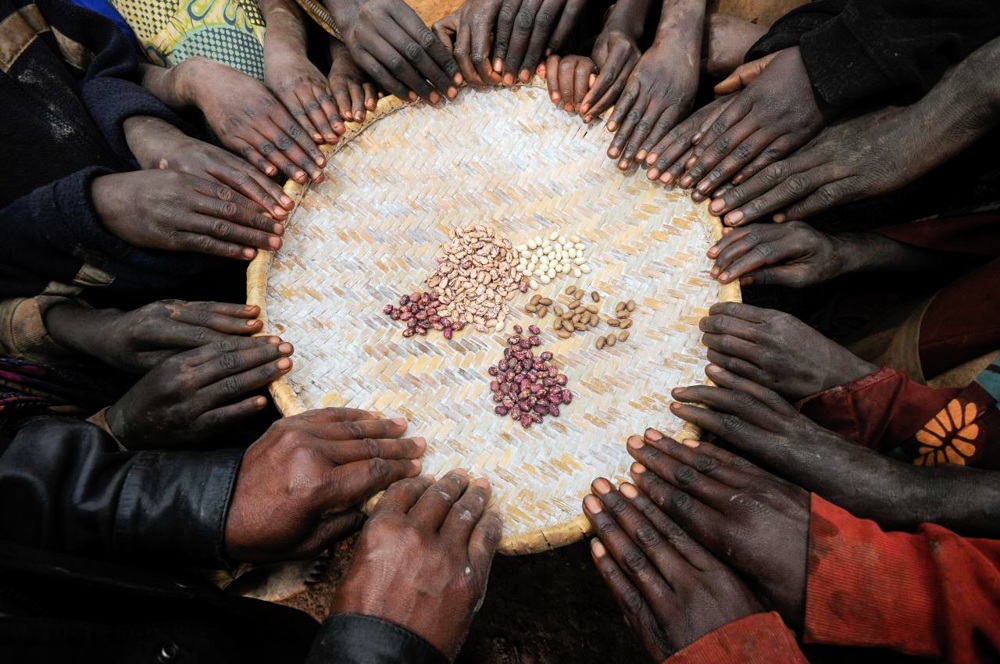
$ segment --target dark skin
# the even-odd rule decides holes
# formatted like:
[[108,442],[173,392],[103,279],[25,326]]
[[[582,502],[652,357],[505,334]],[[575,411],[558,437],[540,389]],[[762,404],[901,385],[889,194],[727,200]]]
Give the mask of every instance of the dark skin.
[[93,357],[114,368],[134,374],[145,374],[176,354],[212,343],[225,341],[234,336],[250,335],[260,331],[264,324],[258,319],[260,308],[256,306],[215,302],[190,302],[164,299],[127,312],[113,309],[92,309],[69,303],[53,307],[46,312],[45,324],[50,336],[62,346]]
[[550,55],[538,69],[538,75],[546,80],[550,98],[554,104],[559,105],[568,113],[578,113],[580,105],[583,99],[596,79],[596,65],[589,57],[577,55],[570,55],[563,57],[556,55]]
[[[370,78],[354,61],[345,45],[340,41],[332,37],[329,40],[329,49],[331,60],[331,66],[327,79],[328,85],[335,103],[343,120],[347,121],[364,122],[368,112],[376,110],[379,94]],[[341,133],[347,130],[342,123],[333,127]]]
[[281,341],[279,337],[232,337],[226,340],[174,355],[145,375],[120,399],[108,409],[106,417],[111,430],[120,442],[131,450],[192,448],[261,411],[268,403],[263,396],[252,394],[287,373],[292,368],[292,345]]
[[810,497],[807,491],[767,473],[738,457],[707,443],[683,445],[653,429],[647,429],[643,437],[633,436],[628,439],[628,451],[636,460],[630,471],[638,490],[688,535],[716,558],[725,569],[730,567],[752,581],[755,591],[795,629],[801,629],[804,623],[808,540],[810,513]]
[[283,220],[294,205],[292,199],[284,194],[281,187],[248,162],[223,149],[188,136],[172,125],[160,119],[146,116],[133,116],[125,120],[123,128],[130,149],[142,169],[169,169],[216,181],[233,189],[254,203],[264,208],[277,220]]
[[420,97],[435,104],[445,97],[452,99],[457,95],[457,87],[463,80],[452,54],[403,0],[369,0],[361,4],[355,0],[326,0],[326,4],[354,61],[384,90],[402,99],[414,101]]
[[310,179],[319,183],[326,162],[311,133],[298,122],[262,83],[242,72],[206,58],[193,57],[168,70],[151,65],[142,65],[143,85],[170,107],[179,110],[197,108],[225,147],[242,157],[270,178],[280,173],[303,185]]
[[705,12],[705,0],[665,0],[653,45],[638,60],[609,119],[608,129],[616,132],[607,153],[611,159],[619,159],[618,166],[622,171],[630,168],[634,160],[643,161],[649,153],[682,118],[686,117],[693,104],[699,81],[699,68]]
[[[580,112],[585,122],[591,122],[616,103],[627,85],[631,74],[642,54],[637,42],[642,36],[644,22],[649,8],[649,0],[625,0],[615,5],[595,43],[591,56],[599,71],[598,77],[580,106]],[[609,126],[612,132],[618,128]]]
[[842,204],[893,191],[915,180],[966,148],[996,125],[999,116],[994,109],[1000,93],[991,77],[983,77],[980,72],[993,70],[1000,62],[1000,40],[994,40],[976,51],[953,69],[921,100],[907,107],[887,107],[824,129],[814,140],[791,156],[756,172],[742,173],[732,180],[737,186],[719,195],[709,206],[713,213],[724,217],[726,225],[737,226],[773,215],[774,221],[801,220]]
[[247,449],[237,476],[225,529],[225,546],[228,557],[234,561],[260,563],[313,558],[332,544],[357,530],[365,520],[360,508],[367,499],[398,481],[419,475],[426,440],[403,437],[408,424],[402,419],[385,419],[373,413],[351,409],[331,408],[311,411],[276,421],[261,438]]
[[491,491],[489,482],[483,478],[472,481],[464,470],[447,473],[439,482],[427,476],[403,480],[391,486],[375,507],[358,540],[350,566],[333,602],[332,612],[373,616],[401,626],[423,638],[451,660],[457,655],[476,613],[484,598],[492,561],[501,537],[502,519],[498,510],[488,507]]
[[468,84],[478,88],[502,85],[503,75],[493,70],[490,58],[493,46],[493,22],[487,19],[499,12],[500,0],[490,0],[486,2],[466,2],[453,13],[441,19],[434,24],[433,31],[452,54],[463,78]]
[[91,198],[98,217],[109,232],[135,247],[173,251],[185,251],[241,260],[252,260],[259,249],[275,250],[280,248],[284,225],[273,220],[268,212],[236,191],[218,182],[171,170],[145,170],[100,176],[91,184]]
[[708,256],[716,260],[710,274],[724,284],[738,279],[742,287],[757,284],[802,288],[825,282],[848,273],[871,270],[888,271],[914,271],[943,268],[958,259],[955,255],[927,250],[893,240],[877,233],[862,232],[833,235],[822,233],[804,222],[789,222],[781,224],[752,224],[736,229],[725,229],[723,238],[708,250]]
[[684,165],[692,156],[694,147],[693,138],[702,126],[712,122],[725,110],[732,99],[730,95],[715,100],[698,109],[668,132],[661,141],[652,148],[644,160],[648,168],[647,178],[668,186],[675,184],[684,171]]
[[674,414],[723,439],[739,451],[779,475],[852,512],[855,516],[872,519],[888,530],[914,530],[923,522],[933,522],[964,535],[995,538],[1000,532],[995,519],[990,517],[1000,509],[1000,487],[996,472],[958,466],[920,467],[897,461],[860,446],[818,425],[799,413],[775,392],[714,365],[707,367],[707,376],[719,387],[699,386],[674,389],[673,396],[680,402],[670,406]]
[[722,303],[713,305],[708,315],[699,321],[699,328],[703,333],[702,342],[708,349],[708,361],[775,391],[786,399],[793,402],[836,386],[850,383],[877,370],[878,366],[865,361],[789,314],[738,303]]
[[[742,68],[746,53],[767,31],[767,27],[723,13],[716,12],[709,14],[705,29],[705,73],[716,78],[727,78]],[[719,95],[734,92],[742,86],[721,90],[717,84],[715,91]]]
[[736,94],[723,112],[713,122],[703,125],[691,140],[695,145],[679,183],[684,188],[694,187],[693,198],[699,202],[739,173],[745,178],[785,156],[811,139],[827,124],[827,118],[818,105],[797,47],[780,51],[764,71],[748,87]]
[[650,498],[631,484],[625,483],[617,491],[607,479],[599,478],[592,483],[593,494],[584,497],[583,510],[598,536],[590,544],[594,562],[623,612],[627,623],[642,643],[652,661],[660,662],[717,628],[764,610],[750,588],[740,579],[736,572],[691,537]]

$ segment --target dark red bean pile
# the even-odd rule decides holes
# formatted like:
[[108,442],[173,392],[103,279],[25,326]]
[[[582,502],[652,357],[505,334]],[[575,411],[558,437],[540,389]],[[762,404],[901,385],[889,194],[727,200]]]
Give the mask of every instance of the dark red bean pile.
[[395,320],[405,322],[406,328],[403,332],[403,337],[411,337],[415,335],[425,335],[431,330],[442,331],[446,339],[452,339],[454,333],[464,328],[465,324],[460,322],[456,323],[437,314],[440,305],[438,291],[433,290],[426,292],[417,292],[401,295],[398,307],[390,303],[383,308],[383,312]]
[[488,372],[493,379],[490,384],[496,414],[502,416],[508,415],[525,428],[542,422],[545,416],[560,417],[560,406],[571,404],[573,397],[572,392],[565,387],[568,379],[552,363],[553,355],[549,352],[543,352],[536,356],[533,349],[541,345],[539,337],[540,329],[534,325],[529,326],[527,336],[520,325],[514,325],[515,334],[510,337],[502,359],[496,365],[489,367]]

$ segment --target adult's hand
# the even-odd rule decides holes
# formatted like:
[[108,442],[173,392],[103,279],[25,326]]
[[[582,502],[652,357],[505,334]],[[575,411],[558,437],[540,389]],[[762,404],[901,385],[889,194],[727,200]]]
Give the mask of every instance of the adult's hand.
[[248,396],[291,370],[292,346],[276,337],[232,338],[175,355],[147,373],[118,401],[108,409],[106,417],[111,430],[122,444],[133,450],[160,448],[174,449],[193,446],[262,410],[267,404],[264,396]]
[[693,447],[676,442],[649,428],[643,437],[635,436],[628,439],[628,450],[635,460],[630,472],[639,490],[683,530],[720,560],[753,581],[761,593],[792,627],[802,628],[804,621],[810,502],[808,492],[757,468],[745,460],[705,442]]
[[729,283],[738,279],[742,287],[753,284],[776,285],[800,288],[826,282],[845,272],[849,261],[844,252],[849,249],[849,244],[835,236],[823,233],[803,222],[790,222],[786,224],[757,223],[731,230],[709,249],[708,256],[716,261],[710,273],[722,283]]
[[[354,61],[345,45],[331,36],[329,48],[331,59],[331,66],[327,79],[328,85],[342,120],[360,122],[364,121],[368,111],[375,111],[378,103],[378,94],[372,81]],[[342,121],[334,124],[335,131],[342,134],[347,130]]]
[[583,508],[598,537],[591,541],[591,552],[595,563],[623,612],[627,622],[653,660],[660,662],[717,628],[763,610],[753,593],[733,570],[689,536],[649,498],[627,482],[618,491],[603,477],[592,483],[592,494],[584,498]]
[[408,423],[401,419],[382,419],[376,414],[352,409],[330,408],[312,411],[279,420],[245,453],[237,479],[225,528],[225,546],[230,559],[242,562],[263,562],[313,557],[333,543],[358,529],[365,519],[359,508],[366,499],[400,480],[418,475],[426,442],[421,438],[403,438]]
[[468,83],[477,87],[496,86],[503,82],[502,69],[502,60],[500,71],[494,71],[491,61],[494,39],[494,31],[502,0],[467,0],[453,13],[436,22],[433,27],[433,31],[452,53],[463,79]]
[[527,82],[535,69],[547,54],[560,49],[579,19],[586,6],[586,0],[502,0],[496,21],[494,36],[493,70],[497,73],[503,72],[505,85],[512,85],[516,76],[523,82]]
[[281,173],[303,185],[311,178],[315,182],[321,181],[326,160],[311,135],[270,92],[264,84],[241,72],[220,63],[203,58],[192,58],[178,65],[177,83],[180,99],[202,110],[206,120],[223,145],[240,155],[269,177]]
[[641,55],[636,36],[632,32],[622,29],[605,27],[596,40],[591,56],[599,71],[598,77],[580,106],[580,112],[585,122],[589,123],[617,102],[628,82],[629,78]]
[[691,45],[672,37],[657,40],[639,59],[609,119],[608,129],[616,132],[608,151],[609,158],[620,159],[618,168],[627,170],[635,159],[642,161],[659,142],[688,114],[698,88],[699,70],[697,53],[691,53]]
[[216,181],[238,192],[254,203],[268,210],[275,219],[284,219],[295,203],[285,194],[280,186],[247,161],[221,148],[188,136],[172,125],[160,119],[146,116],[133,116],[125,120],[123,127],[129,147],[142,169],[169,169]]
[[266,211],[236,191],[220,183],[173,170],[145,170],[100,176],[91,185],[91,198],[98,217],[109,232],[136,247],[155,249],[192,252],[245,260],[254,259],[258,248],[272,250],[279,249],[284,226],[268,216]]
[[54,307],[47,312],[45,322],[46,328],[57,343],[99,360],[112,367],[134,374],[144,374],[178,353],[212,343],[226,341],[233,335],[251,335],[261,330],[262,322],[258,319],[260,308],[255,306],[216,302],[189,302],[177,300],[161,300],[130,311],[107,309],[93,309],[67,304]]
[[734,97],[730,95],[715,100],[698,109],[668,132],[657,144],[652,147],[645,159],[648,168],[647,177],[651,180],[658,180],[665,185],[672,185],[680,178],[686,163],[691,156],[694,145],[694,138],[702,126],[715,120],[726,109]]
[[797,46],[779,52],[755,81],[735,96],[724,112],[694,136],[695,146],[685,174],[678,183],[684,188],[695,187],[695,200],[702,200],[736,175],[746,178],[805,144],[823,128],[827,121],[816,100]]
[[426,476],[405,480],[390,487],[375,508],[358,541],[350,566],[333,602],[332,613],[351,613],[376,617],[396,624],[422,637],[452,661],[457,654],[475,615],[484,598],[492,560],[501,536],[502,518],[495,508],[487,508],[491,491],[489,482],[482,478],[471,482],[465,471],[452,471],[436,482]]
[[419,96],[433,103],[440,101],[442,95],[452,99],[457,93],[457,87],[462,81],[458,66],[446,47],[403,0],[366,0],[363,4],[352,0],[326,0],[353,59],[384,90],[402,99],[416,100]]

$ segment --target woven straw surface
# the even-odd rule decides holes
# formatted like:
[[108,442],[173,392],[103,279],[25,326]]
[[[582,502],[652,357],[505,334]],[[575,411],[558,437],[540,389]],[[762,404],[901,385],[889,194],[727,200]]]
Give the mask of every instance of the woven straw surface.
[[[462,91],[457,100],[436,108],[384,98],[373,118],[351,130],[331,152],[325,181],[304,191],[293,183],[287,190],[300,201],[290,219],[283,247],[277,254],[262,253],[249,268],[248,301],[262,306],[266,332],[279,334],[296,345],[295,370],[271,387],[278,407],[286,416],[317,407],[350,406],[408,418],[409,433],[428,439],[424,470],[437,474],[458,466],[489,478],[506,523],[501,552],[530,553],[570,543],[588,532],[579,502],[597,475],[624,481],[631,461],[624,444],[627,436],[652,425],[688,438],[694,433],[667,411],[672,387],[704,382],[705,355],[697,325],[714,301],[740,299],[738,286],[721,287],[709,277],[707,250],[720,233],[719,222],[686,196],[647,181],[643,173],[622,174],[605,155],[610,134],[556,109],[538,82],[512,90]],[[532,292],[513,299],[506,333],[479,333],[468,327],[449,342],[439,333],[404,339],[401,326],[381,311],[403,293],[422,290],[451,229],[472,224],[491,225],[517,245],[553,231],[584,237],[592,272],[578,279],[563,275],[537,292],[553,297],[571,283],[602,294],[602,314],[613,315],[615,302],[632,298],[637,304],[630,340],[613,348],[595,349],[596,335],[613,331],[606,325],[561,341],[541,322],[543,347],[568,376],[575,399],[562,413],[528,429],[494,413],[487,368],[499,359],[513,324],[536,322],[522,311]]]

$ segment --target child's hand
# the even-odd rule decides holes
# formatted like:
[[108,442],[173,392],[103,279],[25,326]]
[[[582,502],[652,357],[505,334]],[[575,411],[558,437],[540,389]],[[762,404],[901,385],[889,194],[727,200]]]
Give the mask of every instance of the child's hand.
[[[345,45],[337,39],[330,37],[331,68],[328,77],[328,84],[342,120],[363,122],[368,111],[375,111],[379,97],[374,84],[365,72],[356,64]],[[342,135],[346,131],[341,122],[333,127]]]
[[537,74],[546,79],[551,100],[569,113],[578,113],[582,101],[596,81],[597,75],[597,69],[593,60],[587,56],[577,55],[571,55],[563,57],[553,55],[548,57],[546,61],[538,67]]

